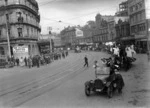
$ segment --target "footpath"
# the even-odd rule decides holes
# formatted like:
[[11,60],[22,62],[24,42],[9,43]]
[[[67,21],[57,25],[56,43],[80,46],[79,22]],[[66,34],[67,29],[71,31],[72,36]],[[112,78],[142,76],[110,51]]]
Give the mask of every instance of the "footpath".
[[148,62],[148,58],[146,54],[138,54],[135,56],[137,60],[134,62],[132,67],[129,71],[128,70],[126,74],[124,71],[125,79],[126,79],[125,86],[125,90],[128,94],[128,96],[123,97],[126,98],[128,101],[128,103],[136,107],[144,107],[149,108],[150,106],[150,62]]

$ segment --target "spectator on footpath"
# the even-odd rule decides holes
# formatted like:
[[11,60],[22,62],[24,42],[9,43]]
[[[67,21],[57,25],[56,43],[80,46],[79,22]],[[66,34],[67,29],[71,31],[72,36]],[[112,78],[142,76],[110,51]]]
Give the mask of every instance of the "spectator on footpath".
[[119,49],[116,45],[116,47],[112,49],[114,49],[114,54],[115,56],[119,56]]
[[23,57],[21,57],[20,62],[20,66],[24,66],[24,61]]
[[28,65],[30,69],[32,66],[32,58],[30,57],[28,57]]
[[88,59],[86,55],[84,58],[85,63],[84,66],[84,67],[87,66],[88,68]]
[[113,48],[111,46],[110,49],[111,54],[113,54]]
[[39,64],[40,57],[38,57],[40,56],[36,57],[36,62],[38,69],[40,66],[40,62]]
[[135,53],[136,55],[136,51],[134,49],[134,45],[131,45],[130,47],[132,54],[132,56],[133,58]]
[[27,66],[27,58],[26,57],[24,58],[25,66]]
[[132,58],[134,53],[135,55],[136,53],[133,48],[132,50],[131,47],[127,46],[126,48],[126,52],[127,56],[128,57]]
[[17,56],[16,61],[18,67],[19,65],[19,58]]

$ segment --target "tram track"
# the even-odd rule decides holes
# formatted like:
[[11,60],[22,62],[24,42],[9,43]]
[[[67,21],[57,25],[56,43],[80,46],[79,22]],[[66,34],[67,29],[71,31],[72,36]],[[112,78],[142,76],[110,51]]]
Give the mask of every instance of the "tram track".
[[[58,72],[50,76],[45,75],[40,79],[36,80],[32,80],[32,82],[30,81],[29,83],[25,83],[25,85],[20,87],[16,87],[16,89],[9,88],[9,92],[6,92],[0,95],[0,99],[2,96],[2,99],[7,100],[4,102],[4,106],[5,105],[17,106],[25,102],[42,94],[45,92],[46,92],[50,89],[52,89],[46,86],[51,85],[56,82],[63,83],[59,80],[62,80],[67,77],[78,73],[78,72],[82,72],[86,70],[82,67],[81,67],[81,63],[77,63],[78,59],[77,58],[76,62],[73,63],[71,69],[69,69],[66,71],[65,72],[65,67],[71,66],[69,65],[71,64],[67,65],[64,65],[66,66],[62,67],[63,69],[60,68],[57,70],[62,72]],[[94,58],[93,56],[90,61],[90,63],[93,62]],[[54,84],[52,88],[54,88],[55,87]],[[41,90],[42,88],[43,90],[43,91]],[[81,68],[79,68],[80,66]],[[76,69],[73,69],[74,68]],[[47,87],[47,90],[46,88]],[[12,98],[9,98],[10,97]]]
[[10,87],[0,91],[0,98],[5,95],[7,95],[7,94],[19,89],[23,89],[22,88],[27,86],[31,84],[32,84],[32,82],[37,80],[38,78],[39,81],[46,77],[52,77],[58,74],[60,74],[60,72],[56,72],[62,69],[63,72],[64,70],[64,69],[71,66],[72,65],[76,64],[76,62],[81,58],[78,58],[75,62],[74,60],[74,64],[69,64],[63,65],[59,67],[56,66],[54,67],[55,71],[54,69],[55,73],[49,76],[49,73],[51,72],[48,71],[44,73],[43,72],[41,77],[40,75],[40,77],[35,79],[31,79],[30,81],[25,82],[15,85],[12,87]]

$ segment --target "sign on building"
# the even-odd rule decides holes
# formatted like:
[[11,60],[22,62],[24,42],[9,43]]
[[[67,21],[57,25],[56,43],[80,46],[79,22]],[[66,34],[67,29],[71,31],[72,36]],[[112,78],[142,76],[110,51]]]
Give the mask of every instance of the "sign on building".
[[146,15],[146,19],[150,19],[150,0],[145,0],[145,5]]
[[76,37],[80,37],[83,36],[83,31],[77,28],[76,27],[76,31],[75,34],[76,32]]

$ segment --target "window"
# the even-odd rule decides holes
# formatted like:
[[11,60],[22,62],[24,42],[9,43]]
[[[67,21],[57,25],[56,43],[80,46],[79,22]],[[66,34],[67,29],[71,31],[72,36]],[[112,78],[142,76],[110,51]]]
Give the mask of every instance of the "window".
[[136,10],[138,10],[138,3],[135,7]]
[[5,0],[5,5],[8,5],[8,0]]
[[143,2],[141,2],[138,4],[140,9],[141,7],[142,9]]
[[26,22],[28,22],[28,15],[26,13]]
[[18,37],[22,37],[23,36],[22,33],[22,28],[18,28]]
[[20,4],[20,0],[15,0],[15,4]]
[[10,15],[6,14],[6,20],[9,21],[9,16]]
[[2,36],[2,31],[0,29],[0,39]]
[[27,26],[27,36],[29,36],[29,28]]
[[130,7],[130,12],[133,12],[133,7]]
[[33,28],[31,28],[31,33],[33,36]]
[[2,47],[0,47],[0,55],[5,55],[4,50],[4,48]]
[[27,1],[25,0],[25,5],[27,5]]

